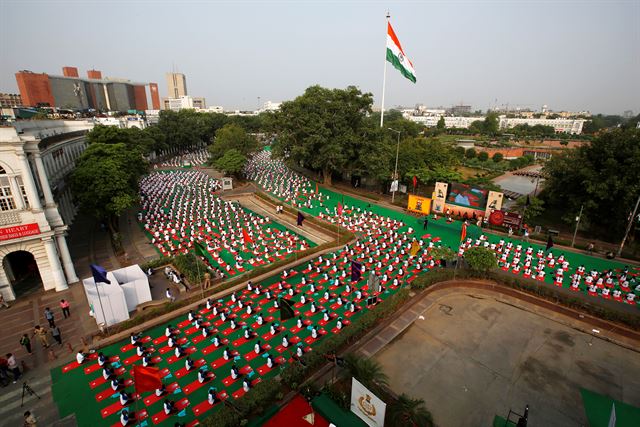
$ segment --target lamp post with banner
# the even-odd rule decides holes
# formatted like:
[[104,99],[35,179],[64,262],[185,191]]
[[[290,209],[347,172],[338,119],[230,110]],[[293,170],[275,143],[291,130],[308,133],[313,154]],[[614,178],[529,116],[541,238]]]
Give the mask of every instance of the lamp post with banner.
[[387,128],[387,129],[397,133],[398,137],[397,138],[397,142],[395,162],[395,168],[393,176],[393,180],[391,185],[392,197],[392,204],[395,199],[395,194],[398,189],[399,185],[398,174],[398,164],[399,150],[400,136],[402,131],[396,130],[391,128]]

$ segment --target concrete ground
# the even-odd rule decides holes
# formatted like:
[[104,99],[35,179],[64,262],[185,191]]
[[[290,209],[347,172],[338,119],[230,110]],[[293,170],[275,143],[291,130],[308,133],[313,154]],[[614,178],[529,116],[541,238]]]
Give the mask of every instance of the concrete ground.
[[519,308],[496,296],[468,293],[443,297],[423,311],[413,324],[375,356],[389,376],[392,390],[424,399],[439,426],[489,426],[496,414],[506,416],[510,408],[521,413],[526,404],[530,406],[529,426],[583,426],[587,421],[580,394],[580,387],[602,393],[636,406],[640,406],[640,353],[581,332],[554,320],[551,312],[542,315],[530,312],[523,301]]

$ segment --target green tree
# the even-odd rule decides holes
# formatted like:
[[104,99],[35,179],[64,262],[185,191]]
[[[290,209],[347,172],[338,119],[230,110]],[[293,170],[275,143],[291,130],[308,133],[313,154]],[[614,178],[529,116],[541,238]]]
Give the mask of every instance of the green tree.
[[209,151],[214,162],[224,156],[224,154],[230,150],[234,150],[246,157],[258,149],[258,142],[254,135],[249,135],[243,128],[236,124],[226,124],[216,132],[216,136],[212,145],[209,146]]
[[124,143],[113,144],[93,143],[88,148],[79,158],[70,179],[72,191],[81,209],[88,213],[97,219],[106,221],[112,233],[116,233],[118,229],[118,219],[123,212],[136,204],[138,200],[138,182],[140,178],[148,169],[148,165],[139,152],[131,149]]
[[475,247],[472,247],[464,252],[464,258],[472,270],[485,273],[497,267],[497,261],[493,252],[488,248],[479,246]]
[[345,357],[345,367],[348,373],[370,389],[376,389],[380,386],[387,386],[389,378],[384,372],[381,365],[376,361],[372,359],[359,356],[353,353],[348,353]]
[[494,135],[498,133],[499,127],[499,118],[498,113],[492,112],[487,114],[484,120],[482,129],[485,134]]
[[483,151],[481,151],[480,153],[479,151],[477,158],[481,161],[483,162],[488,160],[489,159],[489,155],[487,152]]
[[480,134],[484,133],[484,122],[480,120],[476,120],[471,123],[468,129],[471,134]]
[[476,150],[473,148],[468,148],[465,153],[465,157],[468,159],[471,159],[476,157]]
[[435,425],[431,414],[427,409],[423,399],[414,399],[403,393],[398,398],[398,400],[391,404],[386,417],[388,424],[394,427],[431,427]]
[[225,152],[223,156],[214,161],[214,165],[216,169],[226,174],[234,175],[235,176],[239,176],[247,160],[246,156],[234,148],[229,150]]
[[498,152],[496,152],[493,156],[492,158],[495,163],[497,163],[501,162],[504,158],[503,154]]
[[584,215],[589,223],[601,228],[603,237],[616,240],[622,235],[626,227],[628,215],[632,211],[640,191],[640,130],[636,129],[616,129],[604,131],[590,143],[573,150],[566,150],[550,159],[545,165],[544,170],[546,177],[544,188],[544,194],[547,204],[567,212],[578,212],[584,204]]
[[465,157],[465,148],[461,146],[458,146],[454,148],[454,152],[457,158],[462,159]]
[[349,170],[351,161],[359,156],[360,143],[370,132],[367,125],[366,115],[371,113],[372,95],[368,93],[364,94],[353,85],[344,89],[329,89],[318,86],[310,86],[303,94],[292,101],[284,102],[275,116],[278,137],[273,147],[273,153],[286,159],[314,170],[321,171],[325,184],[330,185],[333,173]]
[[524,223],[528,223],[532,220],[538,218],[544,211],[544,201],[537,197],[529,196],[529,203],[525,211],[524,210],[525,205],[527,200],[527,196],[523,196],[516,200],[516,207],[518,212],[521,212],[525,212],[524,219]]
[[437,123],[436,128],[440,130],[444,130],[446,128],[446,124],[445,121],[444,116],[440,116],[440,117]]

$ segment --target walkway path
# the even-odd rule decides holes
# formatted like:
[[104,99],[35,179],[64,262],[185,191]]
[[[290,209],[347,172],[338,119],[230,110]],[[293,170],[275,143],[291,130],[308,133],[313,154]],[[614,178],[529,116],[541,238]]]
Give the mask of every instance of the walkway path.
[[298,226],[296,219],[293,215],[286,213],[276,215],[271,205],[260,199],[250,194],[244,194],[231,197],[222,196],[223,199],[238,201],[243,206],[263,216],[267,216],[272,220],[281,224],[319,245],[329,242],[333,240],[332,236],[315,228]]

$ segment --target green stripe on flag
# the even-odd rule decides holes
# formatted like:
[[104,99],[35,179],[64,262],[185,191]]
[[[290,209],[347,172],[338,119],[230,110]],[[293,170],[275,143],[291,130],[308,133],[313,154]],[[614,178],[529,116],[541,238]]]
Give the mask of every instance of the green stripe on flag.
[[402,73],[404,77],[408,79],[414,83],[416,83],[416,77],[407,70],[401,63],[398,58],[391,50],[392,49],[387,48],[386,59],[397,69]]

